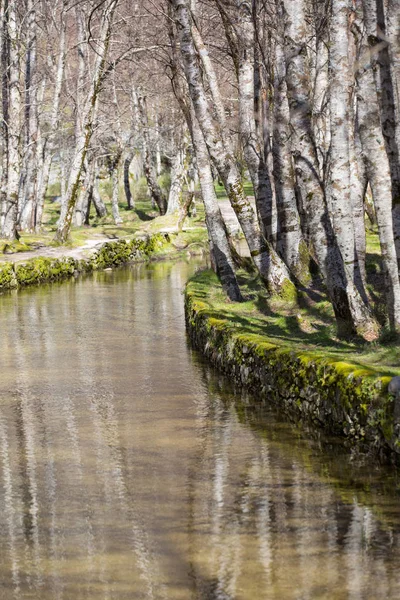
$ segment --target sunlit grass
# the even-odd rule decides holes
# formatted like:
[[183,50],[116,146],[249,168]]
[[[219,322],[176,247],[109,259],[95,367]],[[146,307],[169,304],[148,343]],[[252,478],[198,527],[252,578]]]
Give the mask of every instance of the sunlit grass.
[[361,367],[365,366],[381,375],[400,375],[400,347],[396,342],[386,343],[379,342],[367,343],[357,338],[346,340],[337,338],[335,320],[332,307],[324,293],[309,294],[305,291],[299,294],[297,302],[289,303],[277,297],[269,297],[259,278],[242,271],[238,273],[239,281],[245,301],[241,303],[229,303],[215,274],[208,270],[197,273],[190,285],[196,296],[208,304],[207,312],[212,318],[225,320],[227,328],[234,328],[236,333],[263,337],[267,341],[279,346],[290,347],[295,353],[311,352],[315,355],[338,361],[345,361]]

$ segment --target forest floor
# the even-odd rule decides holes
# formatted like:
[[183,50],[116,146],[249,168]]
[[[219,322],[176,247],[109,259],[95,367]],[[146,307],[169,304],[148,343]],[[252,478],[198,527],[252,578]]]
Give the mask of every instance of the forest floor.
[[[59,203],[49,200],[46,204],[43,228],[39,234],[21,233],[20,238],[17,242],[10,243],[0,239],[0,262],[24,262],[38,256],[52,258],[71,257],[77,259],[86,258],[107,242],[120,239],[130,239],[143,236],[162,231],[177,233],[177,216],[160,217],[148,198],[143,198],[137,202],[135,210],[128,210],[124,204],[120,204],[120,215],[124,222],[120,225],[115,225],[112,218],[109,202],[105,201],[110,214],[100,219],[91,214],[90,225],[79,227],[73,227],[68,242],[64,245],[60,245],[54,242],[54,238],[60,207]],[[203,243],[207,240],[203,207],[198,203],[197,208],[197,214],[186,219],[184,223],[182,233],[174,240],[177,250],[183,250],[188,244],[193,245]]]

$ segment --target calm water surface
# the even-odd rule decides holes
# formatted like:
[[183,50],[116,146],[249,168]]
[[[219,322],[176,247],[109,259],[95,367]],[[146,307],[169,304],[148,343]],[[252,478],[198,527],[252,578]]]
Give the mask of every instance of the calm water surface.
[[396,472],[354,461],[335,444],[287,424],[256,400],[232,390],[228,382],[215,373],[188,347],[184,327],[182,288],[194,265],[164,263],[98,274],[90,278],[0,297],[0,599],[70,600],[153,599],[178,600],[349,599],[400,598],[400,499]]

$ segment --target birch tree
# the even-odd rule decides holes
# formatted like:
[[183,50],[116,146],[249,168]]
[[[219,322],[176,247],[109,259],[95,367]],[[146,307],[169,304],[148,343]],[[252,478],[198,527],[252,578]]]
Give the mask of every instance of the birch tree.
[[3,116],[7,130],[6,164],[7,174],[7,180],[6,195],[3,199],[2,216],[1,214],[2,227],[1,236],[9,240],[15,240],[17,236],[17,226],[18,204],[20,177],[20,143],[22,110],[20,62],[19,47],[19,25],[17,21],[17,0],[9,0],[7,9],[4,16],[5,20],[5,46],[6,53],[5,64],[7,69],[5,74],[7,90],[6,97],[2,99],[7,103]]
[[232,147],[227,146],[213,122],[209,105],[202,82],[199,64],[191,31],[191,21],[189,9],[186,0],[170,0],[175,10],[175,15],[179,36],[181,52],[185,73],[189,88],[189,92],[197,119],[210,155],[223,182],[232,206],[238,218],[250,250],[251,255],[261,277],[269,289],[274,292],[280,292],[284,286],[291,286],[289,273],[284,264],[262,235],[254,212],[244,192],[242,178],[233,155]]
[[379,232],[380,242],[388,292],[386,296],[390,325],[391,329],[395,331],[399,330],[400,316],[400,289],[392,214],[392,191],[390,166],[383,136],[379,103],[373,69],[374,59],[371,55],[371,50],[360,22],[355,20],[352,27],[353,34],[356,36],[359,50],[358,69],[356,74],[357,84],[357,97],[359,120],[359,132],[366,169],[373,196]]
[[[371,339],[377,336],[375,324],[354,284],[354,280],[348,280],[342,251],[354,252],[354,244],[351,251],[343,245],[347,240],[341,239],[341,245],[335,235],[335,225],[340,228],[340,212],[335,204],[334,210],[338,212],[336,222],[332,223],[328,208],[324,184],[320,176],[320,169],[312,127],[310,95],[310,75],[307,62],[307,31],[304,1],[284,0],[284,7],[286,14],[285,49],[286,67],[286,79],[292,130],[292,143],[297,179],[307,212],[309,229],[313,252],[326,283],[329,296],[335,313],[339,335],[346,336],[356,331]],[[343,213],[351,211],[350,205],[339,208]],[[337,106],[338,111],[344,107]],[[348,148],[346,154],[348,161]]]
[[221,283],[231,301],[240,301],[242,298],[235,272],[235,266],[231,251],[226,228],[218,202],[215,190],[210,158],[205,140],[197,119],[192,101],[188,92],[188,85],[183,74],[177,48],[176,34],[172,18],[174,13],[170,4],[169,14],[171,18],[168,24],[169,36],[171,44],[171,55],[170,59],[171,81],[174,92],[186,121],[190,133],[195,155],[205,213],[206,223],[208,231],[213,266],[220,279]]
[[[366,299],[365,290],[356,288],[356,282],[360,283],[362,279],[358,276],[359,268],[355,240],[351,192],[350,142],[349,127],[351,111],[350,106],[352,98],[351,89],[354,84],[349,63],[349,28],[350,16],[348,0],[332,0],[329,55],[330,69],[330,104],[331,138],[329,194],[329,204],[332,216],[332,225],[343,265],[345,288],[353,321],[357,329],[362,330],[367,337],[375,337],[378,329],[367,307],[361,297],[362,293]],[[336,269],[340,269],[339,264]]]
[[143,96],[138,96],[138,108],[141,127],[141,132],[143,148],[144,165],[144,169],[148,187],[152,198],[158,208],[161,215],[165,215],[167,208],[167,199],[157,181],[157,171],[152,156],[149,132],[149,125],[146,98]]
[[55,140],[60,120],[60,108],[62,89],[64,79],[66,59],[66,33],[67,21],[65,9],[67,4],[64,0],[60,8],[59,19],[59,27],[57,31],[59,40],[57,52],[52,63],[52,76],[53,88],[52,107],[49,119],[48,128],[43,140],[44,153],[42,164],[38,178],[37,195],[37,202],[35,220],[35,229],[37,232],[41,230],[45,198],[49,180],[51,166],[55,150]]
[[65,209],[64,214],[61,215],[55,238],[57,242],[64,243],[68,237],[78,197],[83,166],[93,131],[93,120],[96,106],[106,70],[106,62],[112,34],[113,18],[119,0],[108,0],[105,4],[102,11],[99,36],[96,46],[96,50],[97,56],[92,80],[89,91],[87,95],[83,109],[83,127],[76,142],[76,146],[68,181],[66,193],[66,199],[64,203]]

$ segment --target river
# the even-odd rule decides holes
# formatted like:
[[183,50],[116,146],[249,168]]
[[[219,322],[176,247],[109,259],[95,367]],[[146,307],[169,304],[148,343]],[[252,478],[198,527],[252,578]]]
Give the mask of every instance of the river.
[[82,277],[70,282],[0,296],[0,599],[121,600],[127,599],[204,600],[400,599],[400,505],[398,472],[353,458],[339,443],[291,424],[213,371],[187,343],[184,325],[182,288],[197,264],[180,262],[136,266]]

